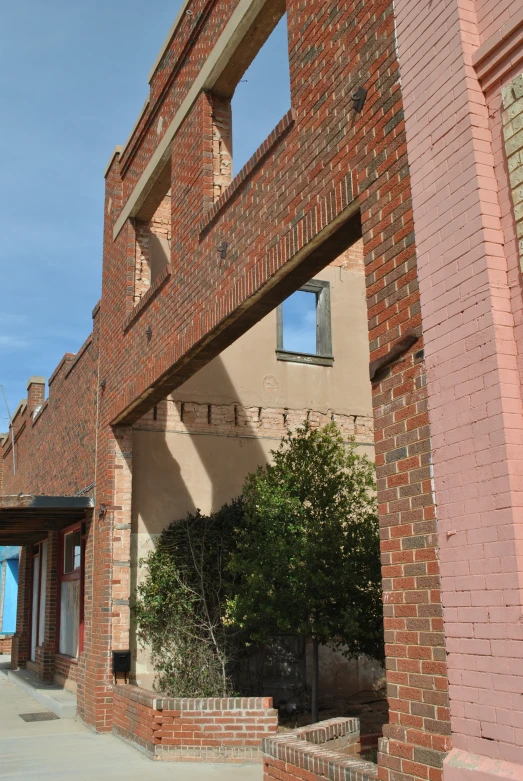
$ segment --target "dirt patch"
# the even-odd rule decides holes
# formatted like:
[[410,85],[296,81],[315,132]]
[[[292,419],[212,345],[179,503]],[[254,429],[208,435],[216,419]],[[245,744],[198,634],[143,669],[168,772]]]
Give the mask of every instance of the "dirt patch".
[[[337,717],[358,717],[360,721],[360,735],[367,735],[381,734],[384,724],[388,723],[388,705],[385,690],[375,691],[366,691],[345,699],[334,700],[328,707],[320,708],[319,719],[321,721]],[[279,731],[284,732],[311,724],[311,717],[309,712],[289,714],[281,712],[279,719]]]

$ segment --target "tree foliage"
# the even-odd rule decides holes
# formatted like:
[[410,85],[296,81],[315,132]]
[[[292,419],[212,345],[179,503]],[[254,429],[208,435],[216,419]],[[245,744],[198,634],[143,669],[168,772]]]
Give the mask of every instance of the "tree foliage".
[[202,515],[199,511],[169,525],[160,536],[156,547],[143,562],[147,567],[145,580],[139,585],[135,612],[140,642],[150,650],[152,663],[156,672],[155,688],[172,696],[187,697],[229,696],[232,692],[228,666],[231,658],[234,633],[223,623],[226,599],[234,590],[234,576],[227,570],[226,563],[229,559],[234,539],[234,530],[242,524],[242,501],[236,500],[209,516]]
[[262,645],[276,636],[296,634],[322,644],[338,647],[348,656],[363,654],[379,659],[383,658],[383,641],[380,558],[373,463],[357,453],[354,441],[347,445],[335,424],[314,430],[307,423],[283,439],[278,450],[271,452],[272,462],[247,477],[242,496],[209,516],[197,512],[170,524],[160,536],[156,548],[146,559],[146,577],[139,586],[135,612],[140,643],[148,647],[156,674],[155,688],[170,695],[184,697],[231,696],[233,687],[230,677],[247,641]]
[[373,463],[365,456],[357,454],[355,442],[345,445],[340,431],[333,422],[322,429],[313,429],[307,422],[283,440],[278,450],[272,452],[272,462],[247,477],[243,493],[244,515],[232,553],[230,569],[241,581],[241,586],[228,604],[228,621],[246,630],[260,642],[273,635],[296,634],[338,647],[348,656],[363,654],[379,659],[383,658],[383,635],[379,538]]

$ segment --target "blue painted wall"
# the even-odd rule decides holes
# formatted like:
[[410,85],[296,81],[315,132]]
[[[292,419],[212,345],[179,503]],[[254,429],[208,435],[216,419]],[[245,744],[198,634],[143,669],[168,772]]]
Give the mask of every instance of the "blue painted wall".
[[1,630],[2,634],[10,634],[16,631],[17,596],[18,590],[18,559],[11,559],[7,561],[4,595],[4,605],[2,626]]
[[19,555],[20,548],[16,546],[0,546],[0,561],[11,559],[18,559]]
[[[12,546],[0,546],[0,598],[3,604],[3,611],[2,624],[0,628],[0,634],[13,634],[16,630],[17,597],[18,589],[18,580],[19,548]],[[1,586],[2,576],[2,570],[4,566],[6,567],[5,582],[3,592]]]

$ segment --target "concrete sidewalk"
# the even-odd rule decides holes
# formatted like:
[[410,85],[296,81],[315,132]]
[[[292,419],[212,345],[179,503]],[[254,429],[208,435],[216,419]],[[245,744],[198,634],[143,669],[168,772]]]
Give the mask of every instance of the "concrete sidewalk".
[[135,781],[262,781],[262,765],[244,765],[189,763],[154,762],[114,736],[94,734],[80,722],[74,719],[58,719],[51,721],[26,723],[20,718],[20,714],[46,712],[42,706],[27,694],[8,681],[6,657],[0,656],[0,779],[34,781]]

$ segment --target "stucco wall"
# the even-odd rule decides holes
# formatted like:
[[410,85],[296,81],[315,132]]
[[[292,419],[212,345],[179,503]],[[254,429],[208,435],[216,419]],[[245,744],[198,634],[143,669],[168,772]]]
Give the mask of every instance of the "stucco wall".
[[[132,539],[132,583],[134,587],[141,576],[137,562],[151,550],[158,536],[168,523],[198,508],[205,513],[215,510],[240,493],[247,474],[270,459],[270,449],[276,449],[287,428],[298,425],[308,416],[313,424],[323,425],[335,418],[347,437],[354,434],[363,451],[373,457],[372,414],[365,291],[363,267],[353,263],[351,268],[330,265],[315,278],[330,282],[334,363],[332,367],[285,362],[276,359],[276,310],[269,314],[240,339],[178,389],[176,393],[135,425],[133,435]],[[154,676],[147,654],[138,648],[133,639],[138,686],[151,687]],[[358,664],[348,664],[342,676],[349,694],[359,689]]]

